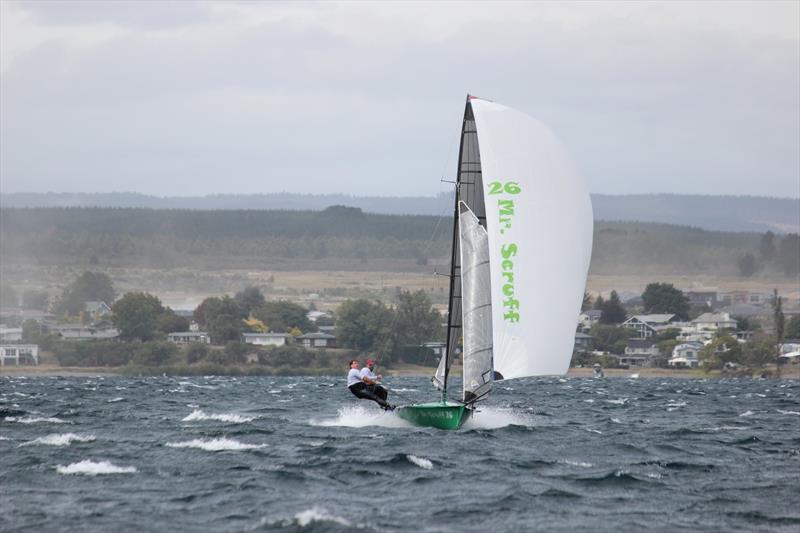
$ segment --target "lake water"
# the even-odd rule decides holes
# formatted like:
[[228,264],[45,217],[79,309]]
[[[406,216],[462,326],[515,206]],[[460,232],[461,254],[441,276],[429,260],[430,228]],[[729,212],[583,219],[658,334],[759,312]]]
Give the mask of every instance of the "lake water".
[[[502,382],[484,408],[461,430],[453,432],[412,427],[370,402],[356,400],[344,387],[344,378],[166,378],[29,378],[2,376],[0,380],[0,530],[7,531],[368,531],[677,531],[800,531],[800,382],[787,380],[731,380],[542,378]],[[436,395],[425,378],[388,378],[393,403],[433,400]]]

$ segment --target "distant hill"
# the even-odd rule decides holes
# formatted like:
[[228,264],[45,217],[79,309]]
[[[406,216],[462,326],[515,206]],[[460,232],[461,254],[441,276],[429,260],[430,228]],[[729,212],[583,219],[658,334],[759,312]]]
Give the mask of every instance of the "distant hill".
[[[451,195],[446,193],[430,197],[383,197],[353,196],[341,194],[306,194],[284,193],[244,195],[228,194],[188,197],[160,197],[131,193],[0,193],[0,207],[114,207],[170,209],[217,210],[302,210],[320,211],[332,205],[341,205],[357,207],[368,213],[395,215],[449,215],[451,208]],[[652,222],[702,228],[707,230],[787,233],[800,232],[800,199],[741,196],[711,196],[662,194],[606,195],[596,194],[592,196],[595,220]]]

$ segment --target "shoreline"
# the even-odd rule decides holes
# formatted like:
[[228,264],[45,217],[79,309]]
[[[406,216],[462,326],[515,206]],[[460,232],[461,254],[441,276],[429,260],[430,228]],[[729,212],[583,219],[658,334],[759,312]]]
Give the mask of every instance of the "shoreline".
[[[63,367],[56,365],[40,365],[38,366],[8,366],[0,367],[0,377],[10,376],[27,377],[90,377],[123,376],[123,367]],[[631,378],[635,377],[656,378],[674,378],[697,379],[741,377],[743,376],[723,375],[718,372],[706,373],[699,369],[687,369],[683,370],[655,368],[625,369],[608,368],[603,370],[606,378]],[[386,376],[399,377],[430,377],[434,372],[436,368],[413,365],[399,365],[383,372]],[[594,368],[570,368],[565,377],[580,377],[587,378],[594,377]],[[800,365],[782,369],[781,379],[800,379]],[[457,366],[453,368],[452,375],[461,375],[461,368]]]

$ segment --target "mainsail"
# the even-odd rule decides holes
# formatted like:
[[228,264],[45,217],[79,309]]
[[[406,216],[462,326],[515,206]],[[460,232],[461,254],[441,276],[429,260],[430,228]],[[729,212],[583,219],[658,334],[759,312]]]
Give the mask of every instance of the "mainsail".
[[[450,366],[463,340],[464,375],[464,403],[470,403],[488,394],[492,378],[504,379],[538,375],[563,374],[568,368],[591,255],[593,223],[592,209],[588,191],[561,143],[547,127],[523,113],[489,101],[468,97],[463,121],[457,178],[451,263],[447,348],[434,378],[434,383],[445,390]],[[482,253],[488,254],[489,262],[484,273],[475,272],[472,280],[467,272]]]

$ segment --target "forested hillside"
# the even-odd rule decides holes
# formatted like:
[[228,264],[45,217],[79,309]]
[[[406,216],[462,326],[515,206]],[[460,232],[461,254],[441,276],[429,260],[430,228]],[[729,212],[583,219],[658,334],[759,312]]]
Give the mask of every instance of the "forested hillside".
[[[192,197],[159,197],[133,193],[0,193],[0,207],[108,207],[217,210],[296,210],[319,211],[333,205],[344,205],[357,207],[368,213],[439,216],[452,210],[452,193],[442,193],[436,196],[398,197],[375,197],[338,194],[307,194],[285,193],[259,194],[222,194]],[[595,219],[599,221],[629,221],[652,222],[696,227],[720,231],[745,231],[787,233],[800,232],[800,203],[799,199],[743,196],[657,194],[617,195],[592,194],[592,200]]]
[[[217,268],[288,268],[323,269],[362,265],[371,261],[396,262],[395,268],[408,268],[409,263],[425,269],[430,262],[447,263],[452,227],[449,217],[384,215],[365,213],[357,208],[335,206],[322,211],[225,210],[208,211],[139,209],[135,208],[5,208],[0,210],[0,250],[5,264],[96,264],[162,267]],[[596,274],[700,273],[738,275],[742,258],[749,253],[758,261],[763,235],[758,233],[718,232],[680,226],[648,223],[597,222],[591,271]],[[774,242],[776,253],[780,252],[783,237],[777,236]],[[761,265],[778,273],[781,269],[778,263]]]

